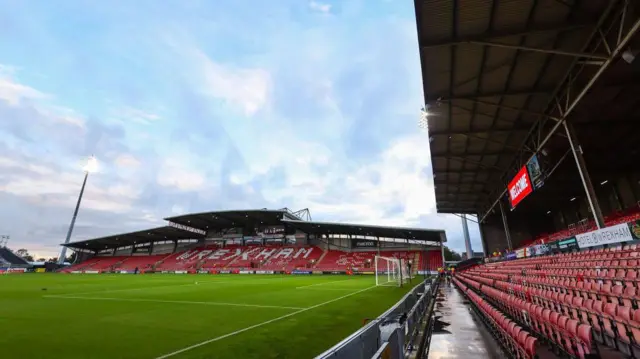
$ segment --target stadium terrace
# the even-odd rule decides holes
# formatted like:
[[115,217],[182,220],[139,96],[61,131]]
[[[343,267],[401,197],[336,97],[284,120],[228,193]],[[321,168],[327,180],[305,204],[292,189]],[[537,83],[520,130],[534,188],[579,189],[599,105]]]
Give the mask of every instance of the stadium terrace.
[[[480,229],[484,258],[471,258],[473,250],[467,236],[467,260],[458,264],[452,282],[454,286],[442,296],[447,304],[441,319],[448,323],[469,323],[463,327],[451,325],[446,335],[434,336],[430,348],[435,357],[478,358],[640,358],[639,266],[640,250],[640,174],[636,166],[640,149],[640,118],[637,95],[640,89],[640,10],[638,1],[610,0],[488,1],[414,0],[425,104],[420,124],[428,129],[434,179],[437,212],[461,215],[466,227],[467,214],[476,218]],[[485,338],[477,334],[488,331],[492,335]],[[453,340],[456,354],[450,357]]]
[[417,264],[414,268],[419,274],[432,273],[442,266],[441,244],[447,240],[444,231],[415,228],[389,227],[355,224],[320,222],[305,220],[287,209],[277,210],[262,209],[223,211],[190,214],[166,218],[169,224],[161,227],[65,244],[69,248],[80,254],[82,261],[62,270],[67,273],[84,272],[124,272],[137,270],[145,272],[216,272],[263,271],[289,273],[293,271],[316,271],[372,273],[377,255],[402,259]]

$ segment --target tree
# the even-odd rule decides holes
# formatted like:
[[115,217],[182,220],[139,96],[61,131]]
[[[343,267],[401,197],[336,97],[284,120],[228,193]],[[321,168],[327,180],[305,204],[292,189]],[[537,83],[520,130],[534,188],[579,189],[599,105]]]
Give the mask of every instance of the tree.
[[460,261],[461,259],[461,255],[453,250],[449,249],[447,246],[444,246],[444,253],[445,261]]
[[15,252],[15,254],[21,257],[25,260],[29,262],[33,262],[34,260],[32,256],[29,253],[27,249],[21,248]]
[[39,258],[38,257],[37,262],[46,262],[47,261],[46,258]]

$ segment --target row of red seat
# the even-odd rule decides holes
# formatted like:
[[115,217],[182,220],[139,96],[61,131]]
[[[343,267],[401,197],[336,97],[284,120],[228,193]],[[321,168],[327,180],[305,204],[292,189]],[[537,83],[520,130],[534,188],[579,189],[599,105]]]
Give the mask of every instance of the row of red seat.
[[530,276],[524,276],[517,274],[510,275],[504,274],[483,273],[481,278],[477,278],[485,283],[496,287],[505,286],[511,283],[522,288],[525,292],[529,292],[533,295],[542,291],[548,291],[554,295],[559,296],[569,296],[579,298],[597,300],[601,300],[629,307],[634,309],[638,309],[638,297],[640,294],[640,288],[629,285],[625,286],[621,284],[614,285],[607,283],[588,281],[579,281],[574,278],[559,279]]
[[[66,268],[64,272],[79,271],[93,271],[132,270],[136,268],[143,270],[154,269],[160,271],[193,270],[238,269],[259,268],[265,270],[283,270],[288,271],[298,269],[339,270],[351,270],[370,271],[374,269],[374,259],[378,252],[374,251],[358,252],[346,252],[333,250],[325,251],[316,246],[248,246],[230,245],[223,248],[216,246],[201,247],[166,255],[140,256],[101,256],[92,258],[82,263]],[[429,251],[423,261],[423,253],[419,251],[384,251],[382,255],[413,261],[415,270],[435,270],[443,265],[439,251]],[[385,264],[381,262],[381,270],[386,270]]]
[[488,285],[477,282],[462,273],[460,279],[475,288],[489,297],[499,305],[507,314],[534,331],[539,335],[549,340],[555,350],[574,358],[585,358],[588,354],[597,353],[597,347],[593,344],[591,326],[587,324],[581,324],[578,320],[530,302],[518,296],[493,288]]
[[[531,245],[547,243],[557,240],[569,237],[573,235],[584,233],[597,229],[597,227],[594,220],[591,220],[578,228],[566,229],[550,234],[544,234],[530,240],[525,240],[519,248],[523,248]],[[613,226],[619,224],[640,220],[640,201],[638,203],[629,207],[622,211],[616,211],[604,217],[606,226]]]
[[470,300],[479,311],[492,331],[494,336],[505,350],[510,353],[512,357],[522,359],[530,359],[536,357],[537,339],[531,335],[525,330],[512,321],[460,281],[454,277],[453,281]]
[[640,260],[640,244],[635,243],[631,243],[627,245],[605,248],[594,249],[589,251],[564,253],[548,256],[523,258],[516,260],[488,263],[483,266],[485,268],[493,268],[512,267],[534,269],[543,265],[545,269],[552,268],[573,268],[574,265],[578,268],[592,268],[597,262],[611,260]]
[[[591,326],[596,341],[634,358],[640,358],[640,312],[638,301],[640,297],[640,282],[638,277],[637,259],[621,259],[640,257],[640,249],[636,243],[626,245],[573,253],[561,254],[481,265],[459,273],[460,276],[473,281],[483,288],[492,288],[528,304],[517,308],[515,315],[526,309],[532,315],[541,314],[546,310],[556,318],[564,317],[582,324]],[[581,269],[572,268],[580,260],[587,262]],[[611,268],[596,268],[595,264],[608,265],[616,265],[615,269]],[[545,336],[553,336],[553,332],[546,331]],[[531,308],[532,304],[539,308]]]
[[[544,285],[540,288],[532,287],[531,283],[517,284],[497,280],[493,280],[492,284],[482,283],[487,286],[494,286],[511,295],[542,306],[554,312],[567,315],[571,318],[592,326],[594,330],[594,335],[597,341],[630,355],[635,351],[640,352],[640,309],[637,309],[637,295],[625,296],[603,291],[602,287],[597,291],[583,291],[576,287],[570,290],[566,287]],[[469,274],[461,274],[470,279],[482,279],[483,283],[488,279]]]

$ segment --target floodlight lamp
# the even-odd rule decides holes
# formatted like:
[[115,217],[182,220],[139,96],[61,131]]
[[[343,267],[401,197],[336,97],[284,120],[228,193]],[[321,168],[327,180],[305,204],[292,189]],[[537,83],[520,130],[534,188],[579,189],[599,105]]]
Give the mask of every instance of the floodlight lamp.
[[92,156],[90,157],[89,157],[86,163],[83,168],[83,171],[87,173],[94,173],[97,171],[98,167],[97,159],[93,156]]
[[426,130],[428,129],[428,118],[430,114],[428,110],[428,106],[426,106],[421,109],[420,117],[418,123],[419,128]]
[[628,50],[625,50],[622,54],[621,56],[623,60],[629,64],[633,63],[635,59],[635,55],[632,51]]

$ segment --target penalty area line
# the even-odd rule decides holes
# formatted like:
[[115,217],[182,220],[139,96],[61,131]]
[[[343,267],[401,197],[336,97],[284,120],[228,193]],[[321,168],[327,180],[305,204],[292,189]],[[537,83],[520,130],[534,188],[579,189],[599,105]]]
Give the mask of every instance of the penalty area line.
[[184,301],[162,300],[132,298],[97,297],[83,297],[79,296],[53,295],[48,296],[43,296],[43,298],[66,299],[91,300],[111,301],[130,302],[143,302],[158,303],[181,304],[209,305],[214,306],[226,306],[249,307],[261,308],[278,309],[290,309],[297,310],[306,309],[306,308],[286,306],[261,305],[255,304],[235,303],[219,302],[195,301]]
[[156,359],[165,359],[203,346],[244,332],[273,323],[319,307],[329,304],[377,287],[375,286],[371,286],[355,292],[306,308],[263,322],[223,335],[201,342],[155,358]]

